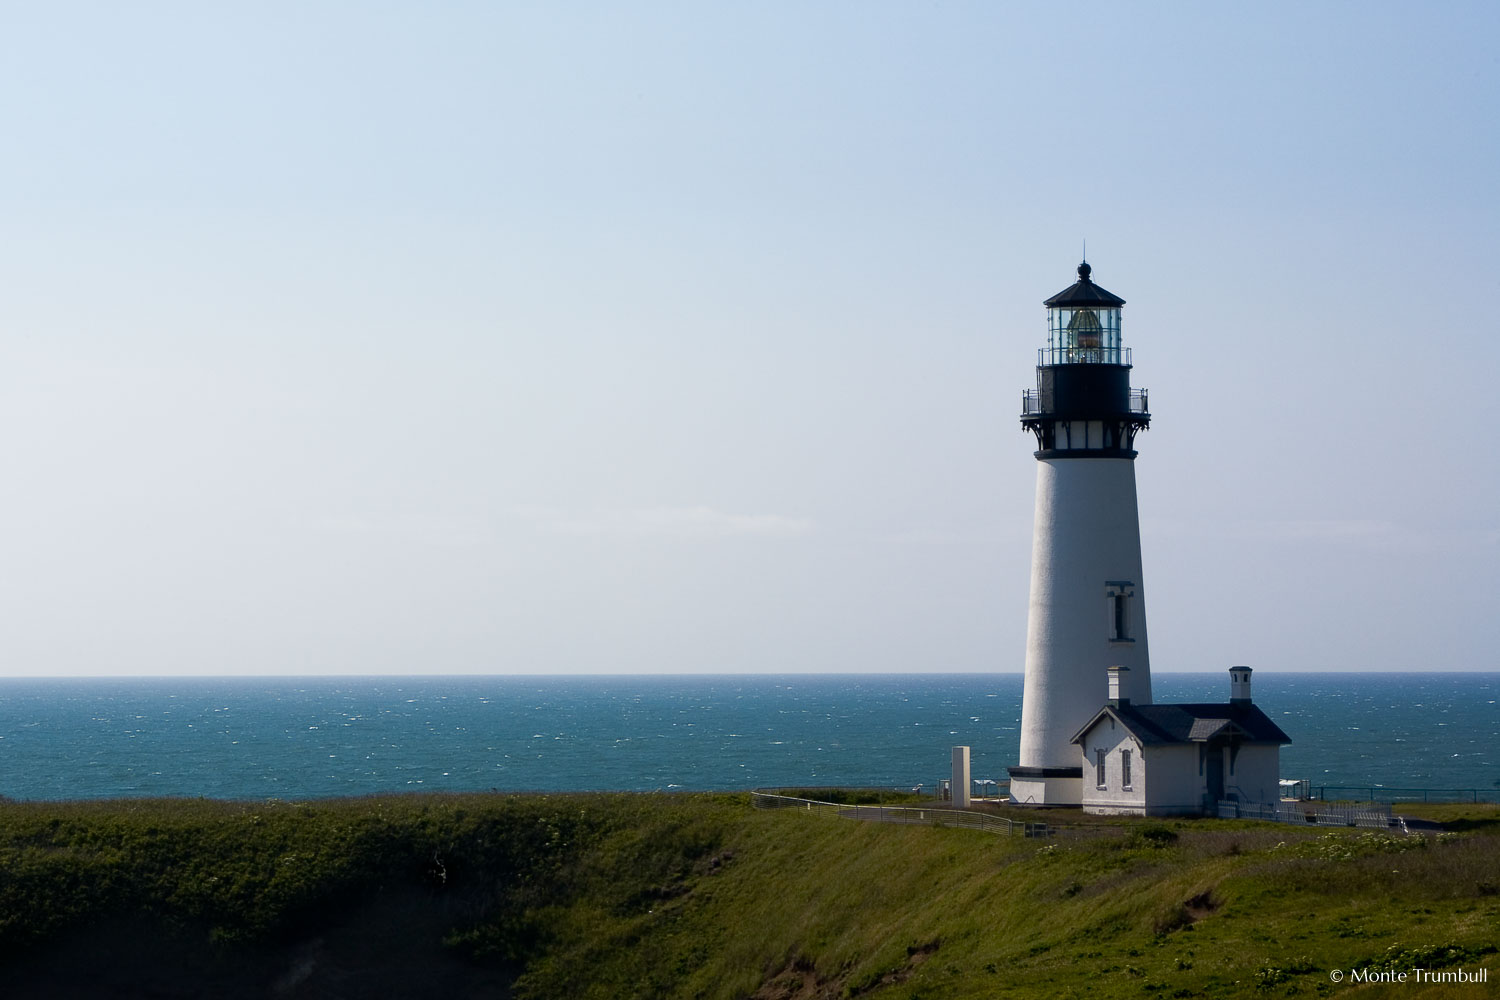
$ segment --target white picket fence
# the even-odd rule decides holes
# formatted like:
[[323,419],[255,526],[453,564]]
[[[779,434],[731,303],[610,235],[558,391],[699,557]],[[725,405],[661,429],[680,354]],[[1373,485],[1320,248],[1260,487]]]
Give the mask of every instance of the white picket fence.
[[1292,824],[1387,829],[1392,825],[1392,813],[1389,804],[1373,803],[1335,804],[1318,801],[1263,803],[1232,801],[1219,801],[1217,811],[1218,818],[1237,818],[1258,819]]

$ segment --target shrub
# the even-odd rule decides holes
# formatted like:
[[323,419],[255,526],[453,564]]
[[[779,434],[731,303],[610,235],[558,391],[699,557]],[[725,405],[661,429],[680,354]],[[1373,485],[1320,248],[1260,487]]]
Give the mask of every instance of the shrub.
[[1134,828],[1127,839],[1127,846],[1135,848],[1142,847],[1156,849],[1162,849],[1174,845],[1179,839],[1178,833],[1165,825],[1157,824],[1150,824]]

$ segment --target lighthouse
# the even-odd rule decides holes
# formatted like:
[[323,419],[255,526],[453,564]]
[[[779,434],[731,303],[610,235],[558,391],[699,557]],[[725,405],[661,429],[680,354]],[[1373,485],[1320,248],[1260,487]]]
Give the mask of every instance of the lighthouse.
[[1035,388],[1023,391],[1021,424],[1035,436],[1038,462],[1019,764],[1009,768],[1011,802],[1039,806],[1080,805],[1083,793],[1080,750],[1072,740],[1111,697],[1149,705],[1151,692],[1135,471],[1135,439],[1149,424],[1146,391],[1130,388],[1131,353],[1121,342],[1121,314],[1124,300],[1094,283],[1086,261],[1077,268],[1078,281],[1045,301],[1048,324],[1046,345],[1039,349]]

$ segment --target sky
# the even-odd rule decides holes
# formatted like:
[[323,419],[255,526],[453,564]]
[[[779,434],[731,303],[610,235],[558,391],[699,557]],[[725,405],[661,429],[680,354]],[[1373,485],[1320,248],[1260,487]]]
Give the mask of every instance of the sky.
[[1123,333],[1154,414],[1136,463],[1154,671],[1496,670],[1494,585],[1500,566],[1500,328],[1495,319],[1500,158],[1500,7],[1490,2],[1199,4],[820,3],[61,3],[0,8],[0,675],[1019,672],[1023,666],[1036,461],[1017,414],[1046,331],[1042,300],[1071,284],[1085,244],[1096,282],[1126,299]]

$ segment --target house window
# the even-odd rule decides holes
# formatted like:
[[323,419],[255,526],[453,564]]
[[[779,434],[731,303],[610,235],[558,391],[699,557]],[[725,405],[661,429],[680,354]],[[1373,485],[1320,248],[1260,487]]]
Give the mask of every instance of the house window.
[[1106,583],[1107,621],[1109,642],[1129,643],[1134,641],[1132,634],[1132,605],[1135,594],[1134,585],[1127,581],[1110,581]]
[[1132,753],[1128,750],[1121,750],[1122,787],[1126,790],[1131,790],[1132,780]]
[[1096,787],[1102,789],[1107,787],[1106,772],[1106,767],[1107,751],[1099,748],[1096,752]]

